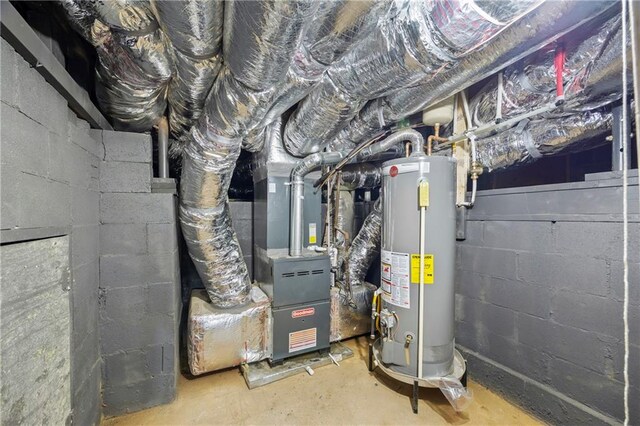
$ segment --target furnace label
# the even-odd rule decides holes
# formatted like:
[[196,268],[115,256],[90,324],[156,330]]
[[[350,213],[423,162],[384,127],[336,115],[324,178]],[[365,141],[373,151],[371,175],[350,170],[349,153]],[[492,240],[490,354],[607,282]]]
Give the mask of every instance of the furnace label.
[[410,274],[411,270],[410,263],[410,255],[407,253],[399,253],[382,250],[381,255],[381,284],[383,292],[382,296],[385,301],[394,305],[405,308],[410,308]]
[[309,244],[316,244],[317,240],[316,231],[316,223],[309,223]]
[[317,328],[311,328],[309,329],[302,330],[295,332],[289,333],[289,353],[299,351],[305,349],[312,348],[316,346],[317,333]]
[[[423,260],[424,266],[424,271],[423,275],[424,279],[424,284],[434,284],[434,258],[433,254],[424,254]],[[420,254],[411,254],[411,283],[415,284],[419,284],[420,280]]]

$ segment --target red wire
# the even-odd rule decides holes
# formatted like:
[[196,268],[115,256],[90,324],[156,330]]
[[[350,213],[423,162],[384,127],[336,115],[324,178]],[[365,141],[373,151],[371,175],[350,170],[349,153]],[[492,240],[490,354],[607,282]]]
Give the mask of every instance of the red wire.
[[558,43],[556,48],[554,62],[556,74],[556,94],[558,98],[562,98],[564,96],[563,79],[564,68],[565,60],[565,48],[563,43]]

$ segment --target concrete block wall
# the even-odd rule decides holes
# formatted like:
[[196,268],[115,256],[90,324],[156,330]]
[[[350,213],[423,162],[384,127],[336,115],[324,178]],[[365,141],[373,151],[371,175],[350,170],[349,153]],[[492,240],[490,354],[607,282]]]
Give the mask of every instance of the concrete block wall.
[[[456,342],[463,347],[470,360],[470,376],[504,393],[552,423],[614,423],[623,420],[622,225],[621,183],[616,174],[598,174],[580,183],[479,192],[476,205],[468,214],[467,240],[458,244],[456,296]],[[629,279],[631,285],[630,320],[631,351],[630,361],[632,425],[640,421],[640,323],[640,225],[637,177],[629,188],[631,212],[629,261],[631,269]]]
[[[98,424],[101,412],[100,391],[100,368],[98,318],[99,172],[101,147],[86,122],[77,118],[68,108],[67,103],[3,38],[1,42],[0,134],[0,225],[2,240],[18,244],[22,241],[65,235],[70,235],[71,306],[72,320],[71,347],[69,351],[71,366],[71,406],[73,423],[83,425]],[[50,389],[51,394],[60,389]]]
[[103,153],[100,169],[100,318],[101,352],[104,365],[103,374],[103,403],[105,416],[118,415],[169,402],[175,397],[178,368],[178,327],[181,311],[175,194],[152,192],[152,143],[149,135],[122,132],[102,131],[100,135]]

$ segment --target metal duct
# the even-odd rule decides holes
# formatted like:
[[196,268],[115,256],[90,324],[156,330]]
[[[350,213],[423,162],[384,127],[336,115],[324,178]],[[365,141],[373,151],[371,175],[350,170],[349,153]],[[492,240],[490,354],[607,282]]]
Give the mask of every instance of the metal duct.
[[293,154],[299,156],[321,150],[359,110],[367,100],[381,96],[403,87],[414,84],[426,76],[436,75],[444,69],[456,66],[460,58],[477,49],[506,27],[511,21],[540,1],[510,1],[508,7],[492,9],[497,15],[491,16],[471,0],[436,0],[431,2],[407,2],[401,6],[398,16],[381,23],[375,32],[358,44],[328,70],[319,86],[312,91],[302,102],[287,124],[284,135],[287,148]]
[[348,248],[352,239],[354,238],[353,231],[355,210],[354,199],[354,195],[353,191],[339,189],[339,201],[335,208],[335,228],[337,232],[336,235],[336,239],[338,243],[338,258],[342,258],[345,252]]
[[[255,90],[260,87],[271,87],[283,78],[287,68],[280,65],[290,63],[304,21],[308,16],[310,7],[309,3],[272,1],[254,2],[230,1],[225,7],[225,39],[224,58],[229,67],[225,66],[216,80],[205,105],[204,112],[191,132],[191,138],[184,153],[181,184],[180,215],[183,232],[189,252],[213,304],[219,307],[230,307],[247,303],[251,286],[242,253],[229,215],[227,193],[234,168],[241,149],[241,141],[263,110],[267,111],[272,89]],[[235,77],[252,84],[249,88]],[[293,40],[283,39],[284,34]]]
[[477,141],[477,161],[490,171],[508,166],[530,162],[542,156],[551,155],[571,149],[575,142],[588,140],[599,136],[603,138],[591,142],[593,147],[606,143],[604,134],[611,132],[612,122],[612,114],[607,112],[592,111],[560,118],[546,119],[527,123],[523,126],[518,126],[495,136]]
[[376,202],[373,209],[364,221],[363,225],[358,234],[354,239],[347,253],[344,266],[345,270],[346,284],[347,289],[351,289],[364,283],[365,276],[373,261],[379,253],[380,246],[382,215],[381,197]]
[[317,8],[312,0],[273,1],[255,1],[229,0],[225,3],[223,46],[225,60],[234,77],[248,87],[261,92],[283,81],[283,75],[287,70],[300,39],[304,22],[311,18]]
[[[544,51],[540,51],[524,60],[505,69],[503,78],[501,110],[502,118],[506,119],[529,111],[533,105],[542,105],[555,100],[556,74],[554,64],[555,46],[551,46]],[[570,103],[575,96],[583,95],[588,83],[595,84],[599,81],[591,78],[591,70],[602,69],[603,55],[611,50],[619,55],[621,51],[621,18],[617,16],[594,29],[595,34],[588,38],[579,40],[577,46],[566,46],[567,56],[564,68],[564,92],[566,103]],[[497,79],[493,79],[470,100],[470,107],[475,125],[478,126],[495,121],[498,95]],[[612,63],[622,63],[619,56],[615,59],[607,57],[605,67],[610,68]],[[615,69],[620,73],[615,75],[615,84],[620,87],[621,65]],[[565,44],[571,43],[571,34],[565,40]],[[579,37],[587,31],[581,27]]]
[[168,96],[170,127],[173,138],[182,143],[172,146],[172,154],[178,154],[188,139],[188,132],[201,114],[206,97],[209,92],[222,63],[220,52],[222,48],[223,1],[189,0],[151,0],[151,7],[158,19],[160,26],[172,45],[171,52],[175,71],[175,75],[169,86]]
[[163,113],[166,107],[166,87],[172,75],[172,69],[167,55],[162,33],[148,7],[148,2],[141,1],[114,0],[98,2],[87,2],[79,0],[60,0],[74,28],[96,48],[98,59],[96,66],[96,96],[101,109],[113,120],[115,129],[135,131],[144,131],[149,129]]
[[[369,102],[351,122],[348,127],[344,128],[333,143],[336,148],[348,148],[370,139],[382,133],[386,127],[439,101],[487,77],[552,42],[574,28],[604,13],[610,16],[616,12],[617,3],[610,1],[548,1],[505,29],[483,48],[461,59],[456,67],[442,70],[435,75],[425,77],[420,84],[399,90],[387,96]],[[500,2],[501,7],[505,4]]]
[[340,187],[346,189],[350,190],[361,189],[370,189],[378,187],[381,185],[382,175],[380,168],[372,163],[359,163],[361,164],[346,165],[341,171],[341,180]]
[[294,56],[283,85],[279,89],[270,110],[259,127],[263,127],[274,120],[306,96],[321,79],[323,74],[329,65],[342,56],[353,45],[374,29],[379,19],[386,16],[394,3],[390,0],[375,1],[371,0],[338,0],[319,2],[318,8],[304,33],[303,39]]

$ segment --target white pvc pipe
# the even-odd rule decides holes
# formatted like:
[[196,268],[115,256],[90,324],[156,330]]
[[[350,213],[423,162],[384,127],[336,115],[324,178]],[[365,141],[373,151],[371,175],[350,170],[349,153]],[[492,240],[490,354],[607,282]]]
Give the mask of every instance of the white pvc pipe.
[[420,266],[419,270],[420,275],[419,282],[419,301],[418,344],[418,378],[422,378],[423,372],[423,334],[424,325],[423,327],[424,315],[424,273],[425,235],[426,207],[420,207],[420,246],[419,250],[420,260]]

